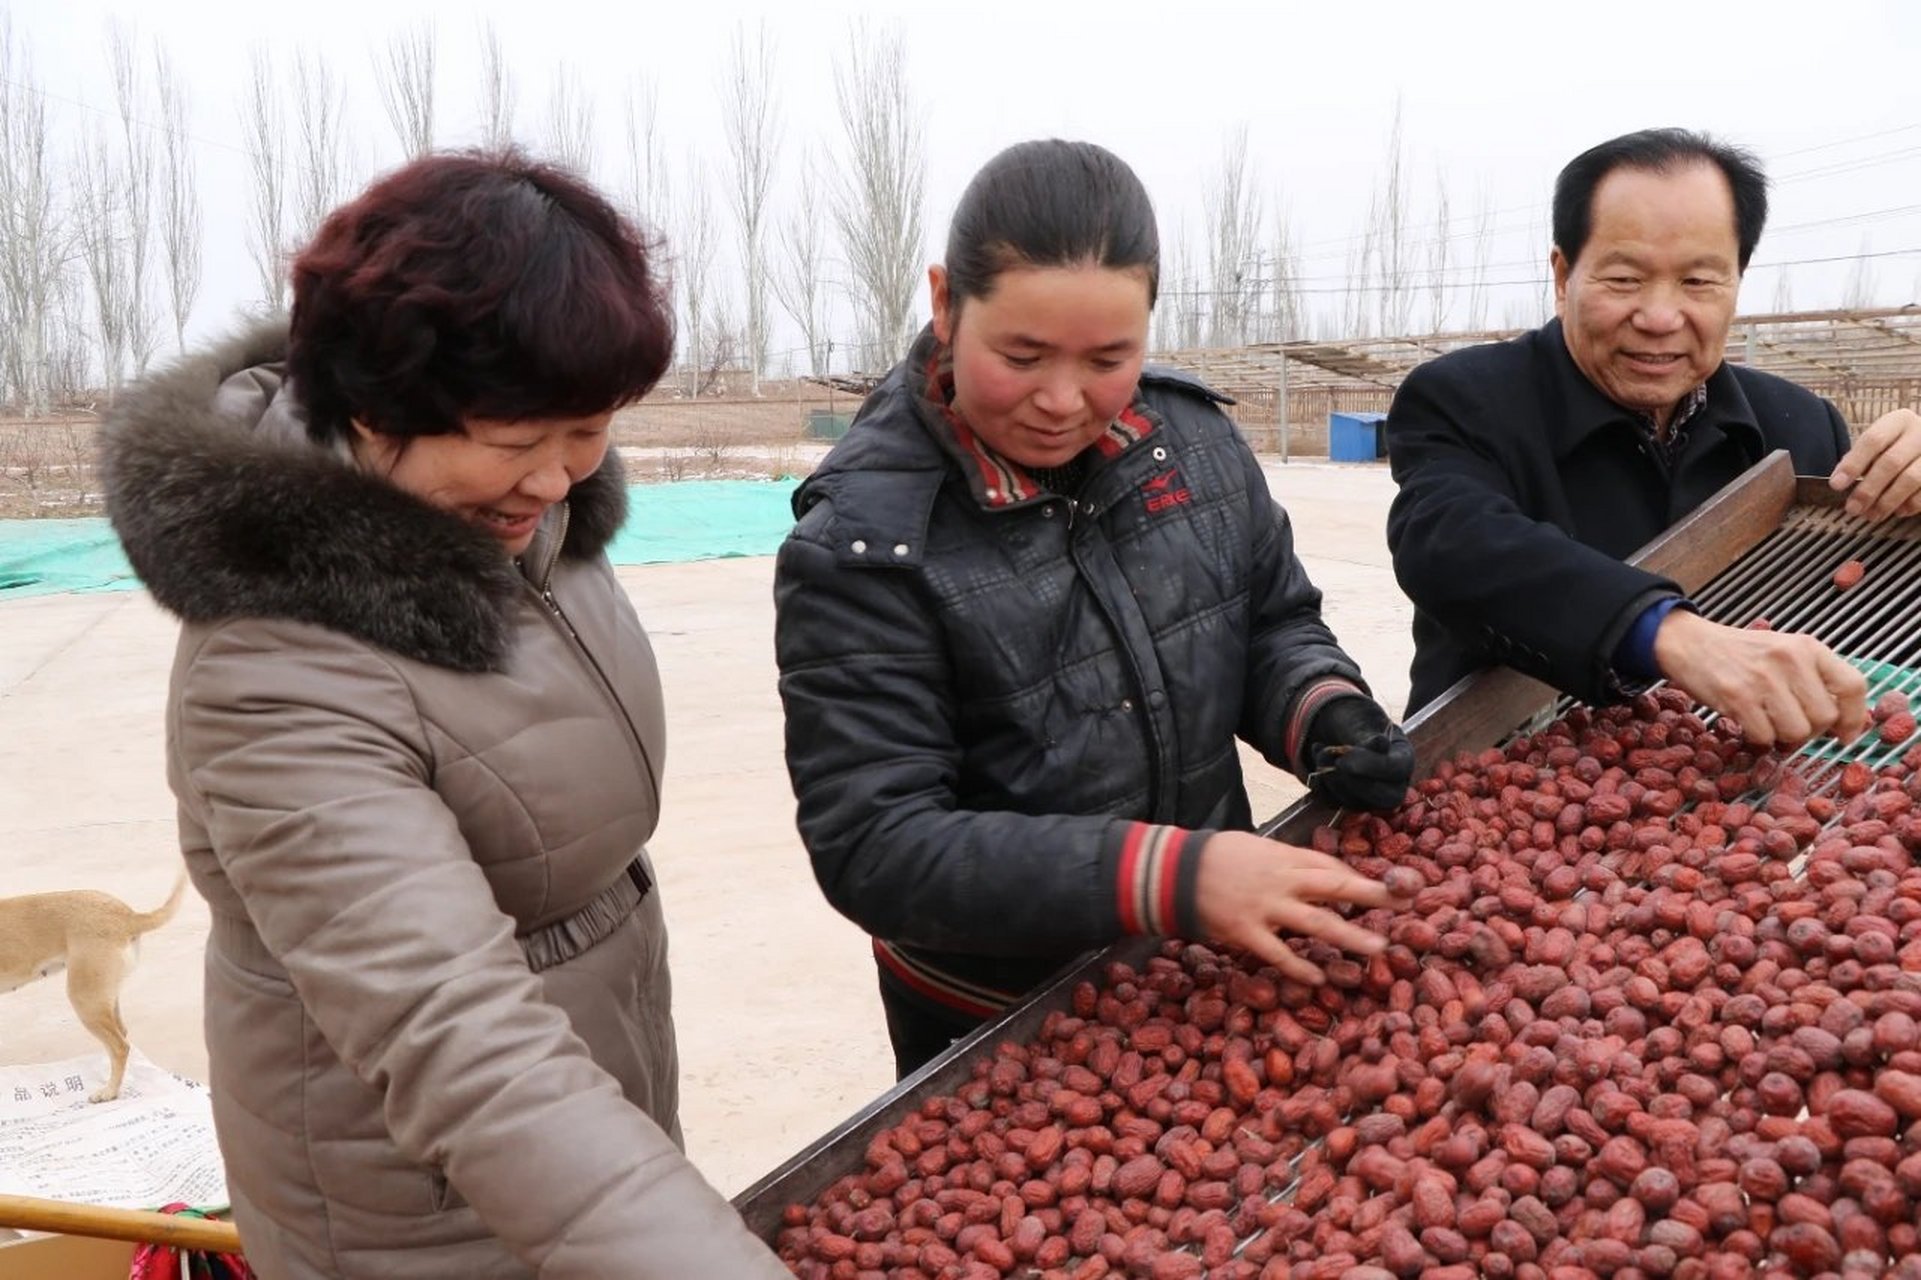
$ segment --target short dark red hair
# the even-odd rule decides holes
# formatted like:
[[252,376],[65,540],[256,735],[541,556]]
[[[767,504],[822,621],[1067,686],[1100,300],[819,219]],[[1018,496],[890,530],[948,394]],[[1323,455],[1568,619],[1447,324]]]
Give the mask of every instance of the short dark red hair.
[[329,216],[294,263],[289,372],[315,438],[326,442],[346,433],[353,418],[386,435],[407,436],[458,432],[463,418],[525,419],[593,416],[637,399],[654,386],[671,362],[675,327],[665,285],[644,234],[592,187],[571,173],[510,151],[431,154],[394,171]]

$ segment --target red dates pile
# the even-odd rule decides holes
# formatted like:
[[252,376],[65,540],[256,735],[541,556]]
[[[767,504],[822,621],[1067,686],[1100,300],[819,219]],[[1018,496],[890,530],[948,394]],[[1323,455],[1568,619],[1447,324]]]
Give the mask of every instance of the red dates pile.
[[[1365,872],[1407,884],[1412,910],[1363,916],[1391,945],[1367,962],[1301,943],[1329,980],[1309,989],[1235,955],[1170,940],[1138,969],[1114,963],[1027,1045],[1003,1044],[954,1096],[934,1099],[869,1144],[863,1170],[787,1213],[778,1246],[805,1280],[1085,1280],[1105,1276],[1171,1280],[1389,1280],[1921,1276],[1921,774],[1921,747],[1876,768],[1756,756],[1728,726],[1706,726],[1675,693],[1597,712],[1579,708],[1544,732],[1441,766],[1394,816],[1353,818],[1315,840]],[[1888,758],[1914,733],[1904,704],[1876,708]]]

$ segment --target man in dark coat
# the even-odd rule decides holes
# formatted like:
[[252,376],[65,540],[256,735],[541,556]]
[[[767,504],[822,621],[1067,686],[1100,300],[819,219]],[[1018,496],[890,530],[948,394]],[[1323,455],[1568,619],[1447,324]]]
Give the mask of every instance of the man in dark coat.
[[1790,742],[1865,726],[1865,680],[1812,637],[1727,628],[1700,618],[1673,582],[1622,562],[1772,450],[1788,449],[1799,474],[1831,475],[1852,513],[1877,518],[1921,511],[1921,416],[1903,409],[1876,422],[1851,449],[1847,427],[1832,404],[1782,379],[1722,360],[1740,282],[1766,219],[1766,179],[1751,155],[1698,134],[1667,128],[1633,134],[1596,146],[1570,163],[1557,180],[1553,211],[1556,320],[1515,340],[1452,352],[1413,371],[1396,394],[1387,425],[1390,460],[1399,489],[1387,526],[1397,577],[1416,607],[1410,712],[1429,704],[1464,676],[1500,662],[1591,702],[1613,701],[1643,682],[1665,677],[1707,705],[1735,718],[1755,741]]

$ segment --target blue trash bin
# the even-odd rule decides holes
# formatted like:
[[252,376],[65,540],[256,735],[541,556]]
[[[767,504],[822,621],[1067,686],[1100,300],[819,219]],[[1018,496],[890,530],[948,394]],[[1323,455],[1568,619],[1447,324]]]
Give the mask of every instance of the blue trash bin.
[[1331,461],[1372,462],[1386,456],[1384,425],[1386,414],[1378,412],[1332,412],[1329,416],[1329,456]]

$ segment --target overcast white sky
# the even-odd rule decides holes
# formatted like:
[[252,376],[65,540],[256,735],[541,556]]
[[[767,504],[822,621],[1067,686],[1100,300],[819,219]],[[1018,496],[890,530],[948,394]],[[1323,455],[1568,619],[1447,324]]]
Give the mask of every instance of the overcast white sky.
[[624,181],[622,101],[636,74],[657,83],[660,128],[684,184],[690,162],[718,186],[725,161],[716,90],[735,23],[765,17],[777,48],[784,201],[802,148],[839,149],[832,67],[857,13],[899,23],[907,38],[929,136],[928,258],[937,258],[952,204],[974,168],[1006,143],[1045,134],[1093,139],[1114,149],[1138,170],[1156,197],[1166,243],[1185,226],[1198,244],[1202,189],[1230,129],[1246,124],[1263,188],[1288,208],[1311,296],[1331,307],[1380,169],[1395,99],[1402,101],[1419,218],[1426,221],[1437,173],[1445,175],[1455,216],[1454,269],[1471,249],[1465,225],[1483,189],[1497,217],[1490,279],[1520,282],[1493,303],[1489,324],[1535,319],[1547,251],[1546,204],[1554,172],[1581,148],[1626,130],[1669,123],[1711,130],[1758,150],[1776,181],[1773,218],[1743,292],[1744,311],[1772,310],[1783,268],[1796,308],[1837,304],[1851,264],[1804,262],[1874,252],[1874,301],[1885,306],[1921,301],[1921,6],[1860,1],[1563,5],[1528,3],[1198,4],[742,5],[479,0],[460,9],[410,0],[338,0],[290,5],[199,0],[4,0],[62,129],[110,106],[104,31],[113,17],[166,48],[188,75],[207,229],[206,277],[192,330],[217,332],[258,292],[244,244],[245,187],[239,101],[250,45],[263,41],[286,66],[299,47],[323,53],[344,80],[359,182],[400,158],[374,85],[371,56],[394,33],[428,20],[439,30],[439,141],[452,145],[476,140],[479,24],[492,20],[518,80],[517,131],[534,145],[543,137],[551,83],[564,73],[596,100],[601,137],[595,177],[614,190]]

